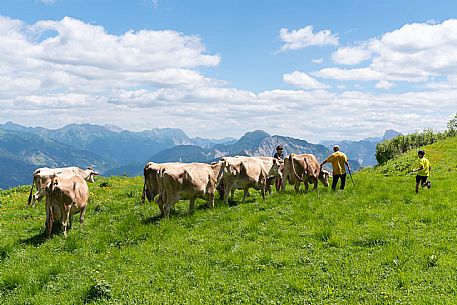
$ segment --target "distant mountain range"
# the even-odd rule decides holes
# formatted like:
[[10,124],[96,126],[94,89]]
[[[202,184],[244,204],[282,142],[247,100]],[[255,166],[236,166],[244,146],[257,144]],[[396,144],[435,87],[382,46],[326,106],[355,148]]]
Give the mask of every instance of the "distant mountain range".
[[375,157],[376,151],[376,144],[379,142],[390,139],[402,134],[394,130],[386,130],[383,137],[372,137],[368,138],[358,141],[347,141],[349,140],[339,141],[325,140],[320,142],[320,144],[324,145],[331,150],[336,143],[340,146],[340,150],[344,152],[351,160],[356,161],[359,165],[361,167],[373,166],[377,165],[377,161]]
[[[190,138],[181,129],[165,128],[156,128],[139,132],[128,131],[111,125],[71,124],[55,130],[39,127],[27,127],[10,122],[0,125],[0,188],[6,188],[31,182],[33,170],[38,167],[92,166],[105,175],[141,175],[144,164],[148,161],[163,162],[179,161],[184,162],[213,162],[224,156],[244,155],[249,156],[272,156],[278,143],[284,145],[284,154],[295,153],[313,153],[322,161],[329,153],[334,141],[326,141],[320,144],[312,144],[306,141],[278,135],[272,135],[260,130],[249,132],[239,139],[229,138],[219,139]],[[374,138],[370,140],[356,141],[345,141],[338,143],[350,158],[351,166],[355,169],[361,166],[374,165],[370,155],[374,161],[374,151],[375,143],[383,139]]]

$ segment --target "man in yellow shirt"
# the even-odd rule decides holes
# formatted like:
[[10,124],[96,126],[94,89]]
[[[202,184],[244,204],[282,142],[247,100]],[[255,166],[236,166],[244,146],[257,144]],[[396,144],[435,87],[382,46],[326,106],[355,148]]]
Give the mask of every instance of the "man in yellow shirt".
[[427,186],[427,188],[431,188],[431,183],[429,180],[430,173],[431,169],[431,165],[430,161],[426,158],[424,157],[425,153],[423,150],[418,150],[418,155],[419,159],[417,163],[418,167],[411,172],[417,172],[416,179],[416,186],[415,190],[417,194],[419,190],[419,183],[423,187]]
[[326,160],[321,163],[320,168],[322,169],[323,165],[329,162],[332,164],[333,169],[333,173],[332,190],[335,190],[339,179],[341,179],[340,189],[344,191],[346,179],[346,170],[344,164],[348,167],[350,173],[350,168],[347,156],[343,153],[339,151],[339,145],[334,145],[333,149],[334,153],[329,156]]

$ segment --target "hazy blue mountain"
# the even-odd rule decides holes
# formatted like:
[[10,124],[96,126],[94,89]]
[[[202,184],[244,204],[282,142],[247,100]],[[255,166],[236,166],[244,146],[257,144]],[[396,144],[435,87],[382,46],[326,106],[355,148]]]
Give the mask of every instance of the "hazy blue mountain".
[[33,169],[40,167],[53,167],[76,166],[84,168],[88,166],[93,166],[98,170],[103,172],[110,166],[118,166],[113,161],[103,158],[91,152],[77,149],[73,147],[39,135],[25,132],[0,129],[0,167],[2,175],[0,177],[0,189],[31,182]]
[[386,130],[382,139],[383,141],[385,140],[389,140],[397,136],[402,135],[403,135],[402,133],[391,129],[387,130]]
[[[238,140],[231,138],[217,139],[189,138],[181,129],[167,128],[156,128],[139,132],[128,131],[112,125],[71,124],[55,130],[39,127],[27,127],[10,122],[0,125],[0,169],[2,173],[9,173],[0,177],[0,187],[4,188],[29,182],[33,168],[44,166],[49,167],[76,166],[85,167],[91,164],[104,175],[141,175],[145,163],[149,161],[162,162],[180,161],[185,162],[213,162],[224,156],[244,155],[249,156],[272,156],[278,143],[284,146],[284,156],[293,153],[313,153],[321,162],[329,153],[334,141],[326,141],[321,144],[312,144],[307,141],[278,135],[271,135],[261,130],[248,132]],[[374,158],[376,142],[381,139],[371,138],[360,141],[340,141],[339,143],[343,151],[348,154],[353,170],[361,166],[370,166],[376,164]],[[390,138],[400,134],[392,130],[387,130],[383,139]]]
[[58,129],[53,130],[39,127],[32,128],[15,124],[10,121],[2,125],[0,123],[0,128],[8,130],[25,132],[38,135],[55,140],[62,143],[73,146],[78,149],[90,151],[108,159],[113,160],[118,164],[123,165],[135,162],[142,162],[152,155],[162,150],[173,147],[177,145],[189,144],[193,144],[192,140],[180,129],[166,128],[161,129],[157,128],[140,132],[132,132],[108,125],[103,126],[88,124],[70,124]]
[[207,149],[219,144],[223,144],[227,145],[232,144],[238,141],[238,139],[228,137],[221,139],[208,139],[197,137],[191,139],[193,144]]
[[272,156],[275,152],[276,145],[282,144],[284,148],[284,155],[291,153],[311,153],[317,156],[320,161],[330,152],[324,145],[312,144],[306,141],[277,135],[272,136],[261,130],[246,133],[246,134],[233,144],[218,144],[209,149],[205,149],[200,147],[187,145],[183,146],[177,146],[158,153],[150,158],[151,161],[160,162],[170,162],[182,160],[184,162],[212,162],[217,160],[224,156],[233,156],[237,155],[252,156]]
[[183,162],[187,163],[194,162],[211,162],[207,154],[205,149],[199,146],[193,145],[179,145],[174,147],[160,152],[151,157],[150,161],[161,163],[168,162]]

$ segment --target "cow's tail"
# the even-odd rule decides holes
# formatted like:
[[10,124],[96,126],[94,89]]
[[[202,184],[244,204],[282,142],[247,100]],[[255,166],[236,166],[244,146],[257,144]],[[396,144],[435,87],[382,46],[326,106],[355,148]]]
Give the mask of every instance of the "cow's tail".
[[31,205],[32,197],[33,190],[35,183],[35,176],[34,176],[31,187],[28,199],[28,203],[27,206],[30,206]]
[[292,170],[295,176],[299,181],[303,181],[304,180],[300,177],[298,175],[296,172],[294,163],[294,159],[291,155],[290,159],[292,168]]
[[146,188],[146,175],[144,178],[144,182],[142,194],[141,200],[142,204],[145,204]]

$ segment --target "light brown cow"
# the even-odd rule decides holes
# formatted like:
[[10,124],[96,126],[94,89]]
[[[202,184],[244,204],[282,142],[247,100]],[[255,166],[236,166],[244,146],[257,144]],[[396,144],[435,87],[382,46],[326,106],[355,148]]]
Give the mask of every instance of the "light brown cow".
[[326,170],[320,170],[320,165],[315,156],[311,154],[302,154],[298,155],[292,154],[285,158],[284,161],[283,178],[282,189],[284,192],[287,181],[291,184],[294,184],[295,191],[299,191],[300,184],[303,180],[305,186],[305,190],[307,193],[309,188],[308,183],[314,184],[313,190],[316,190],[318,186],[318,181],[321,181],[326,188],[329,184],[328,179],[330,175]]
[[[78,167],[52,168],[45,167],[36,169],[33,174],[33,179],[28,199],[28,206],[32,205],[34,208],[35,204],[35,201],[41,202],[42,198],[46,195],[46,186],[51,182],[51,177],[56,175],[59,176],[79,175],[80,176],[87,181],[94,182],[94,176],[99,175],[99,173],[90,168],[84,170]],[[32,196],[34,185],[36,189],[36,191]]]
[[214,208],[214,196],[217,182],[217,178],[221,167],[220,163],[210,165],[202,163],[192,163],[188,164],[181,164],[180,166],[168,167],[160,171],[158,182],[160,193],[158,200],[159,208],[161,204],[164,208],[160,210],[165,218],[169,218],[170,210],[178,200],[190,200],[189,214],[193,213],[196,198],[201,198],[207,200],[210,206]]
[[244,203],[247,196],[249,188],[259,189],[264,200],[265,198],[266,182],[268,174],[263,161],[261,159],[252,157],[225,157],[220,160],[221,164],[221,169],[218,178],[218,184],[223,183],[223,187],[224,194],[223,198],[228,205],[228,198],[230,193],[233,196],[232,190],[241,189],[244,191],[242,203]]
[[67,237],[67,228],[69,224],[71,228],[72,218],[72,214],[80,213],[80,224],[83,224],[85,212],[87,208],[89,197],[89,190],[86,182],[80,175],[71,175],[67,176],[52,176],[49,184],[46,188],[46,225],[49,238],[52,233],[52,229],[54,221],[60,221],[62,226],[65,237]]
[[[161,184],[159,180],[160,171],[170,168],[170,169],[184,165],[184,163],[160,163],[148,162],[144,168],[144,183],[142,195],[142,202],[144,205],[146,197],[150,203],[155,199],[156,196],[160,194]],[[163,215],[163,207],[162,200],[157,199],[156,201]]]

